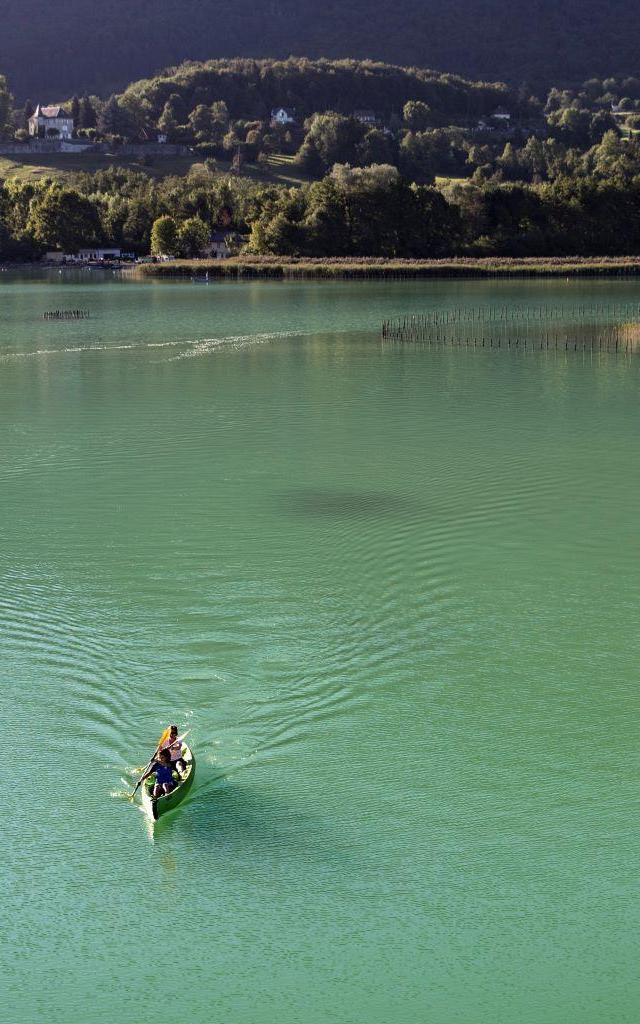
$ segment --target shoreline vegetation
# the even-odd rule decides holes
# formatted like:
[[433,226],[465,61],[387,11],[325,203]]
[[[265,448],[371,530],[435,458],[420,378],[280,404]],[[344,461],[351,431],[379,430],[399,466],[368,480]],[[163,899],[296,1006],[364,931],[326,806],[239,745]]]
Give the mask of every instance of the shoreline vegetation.
[[[640,239],[640,79],[591,79],[575,89],[552,89],[543,97],[499,83],[472,82],[422,69],[393,67],[376,62],[291,59],[283,62],[237,60],[188,63],[132,85],[107,99],[74,96],[64,109],[70,149],[87,147],[86,170],[60,180],[54,175],[5,174],[0,160],[0,259],[35,261],[47,255],[71,262],[83,252],[114,247],[124,259],[146,261],[149,255],[172,262],[139,271],[141,276],[312,278],[570,276],[636,276]],[[30,129],[55,132],[31,113],[31,102],[17,110],[4,78],[0,74],[0,133],[7,153],[31,152]],[[154,160],[163,146],[194,161],[184,174],[163,175]],[[131,148],[143,151],[145,169],[117,165]],[[114,153],[114,165],[90,169],[104,148]],[[54,143],[40,136],[32,145],[46,148]]]
[[243,256],[222,260],[179,260],[138,265],[125,271],[128,277],[161,279],[184,278],[199,280],[208,279],[246,279],[255,278],[281,280],[306,279],[347,279],[351,280],[413,278],[598,277],[640,276],[640,257],[536,257],[522,258],[492,257],[480,258],[464,257],[436,259],[324,258]]

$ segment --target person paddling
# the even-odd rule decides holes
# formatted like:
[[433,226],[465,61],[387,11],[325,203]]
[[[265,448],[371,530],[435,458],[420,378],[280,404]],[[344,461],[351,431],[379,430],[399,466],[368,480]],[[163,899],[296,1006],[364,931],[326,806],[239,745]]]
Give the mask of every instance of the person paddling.
[[153,791],[153,796],[157,798],[172,791],[175,785],[170,754],[168,749],[164,748],[159,753],[158,757],[142,777],[140,782],[144,782],[149,776],[155,774],[155,783]]
[[160,743],[160,750],[168,750],[169,752],[172,765],[181,775],[187,765],[182,757],[182,745],[184,737],[178,737],[178,725],[170,725],[169,735]]

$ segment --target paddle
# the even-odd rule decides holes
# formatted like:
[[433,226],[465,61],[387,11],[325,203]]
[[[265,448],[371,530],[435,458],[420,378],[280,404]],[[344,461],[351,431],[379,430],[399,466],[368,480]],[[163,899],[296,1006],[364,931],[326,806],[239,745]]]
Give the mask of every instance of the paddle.
[[[143,780],[146,773],[154,762],[163,744],[170,735],[170,728],[164,731],[159,740],[155,751],[150,760],[144,768],[140,777],[134,789],[130,795],[129,799],[133,802],[135,795]],[[177,738],[175,742],[182,741],[184,740],[191,730],[187,730],[186,732]]]

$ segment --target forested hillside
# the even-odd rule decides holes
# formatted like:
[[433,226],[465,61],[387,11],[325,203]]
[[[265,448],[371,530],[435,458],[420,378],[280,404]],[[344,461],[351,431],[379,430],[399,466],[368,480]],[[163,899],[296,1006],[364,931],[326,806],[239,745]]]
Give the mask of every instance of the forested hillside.
[[456,76],[368,61],[343,60],[339,61],[297,59],[292,58],[283,61],[229,60],[186,63],[165,74],[131,83],[121,101],[132,109],[142,108],[145,117],[153,122],[159,118],[166,103],[171,100],[177,121],[186,120],[188,114],[199,104],[225,103],[229,111],[237,118],[268,118],[273,107],[282,106],[294,108],[299,121],[313,113],[328,110],[349,113],[359,108],[369,108],[385,118],[401,112],[406,101],[420,101],[427,103],[433,115],[446,124],[461,118],[473,118],[490,113],[500,104],[528,107],[526,94],[520,101],[516,90],[510,90],[502,83],[471,82]]
[[65,0],[65,4],[47,4],[40,0],[0,0],[0,67],[8,77],[18,98],[52,100],[80,92],[106,94],[124,88],[128,82],[185,59],[242,56],[286,57],[290,54],[311,56],[371,58],[441,70],[489,80],[527,81],[541,86],[579,81],[595,75],[635,73],[638,63],[636,41],[640,33],[640,7],[627,0],[611,0],[607,5],[590,0],[566,0],[562,5],[548,0],[513,0],[508,6],[498,0],[359,0],[343,4],[328,0],[320,5],[307,0],[120,0]]

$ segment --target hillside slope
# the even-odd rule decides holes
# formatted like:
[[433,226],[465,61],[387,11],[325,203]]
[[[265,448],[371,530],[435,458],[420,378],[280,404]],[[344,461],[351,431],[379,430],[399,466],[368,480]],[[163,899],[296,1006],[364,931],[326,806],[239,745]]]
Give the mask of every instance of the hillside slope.
[[66,0],[62,6],[38,0],[0,0],[0,72],[7,74],[17,98],[51,99],[86,90],[103,94],[123,88],[128,82],[187,58],[202,59],[226,56],[285,57],[289,55],[371,58],[459,73],[477,79],[527,80],[539,85],[580,80],[595,75],[634,73],[637,68],[636,40],[640,29],[640,7],[627,0],[611,0],[607,5],[590,0],[567,0],[561,5],[545,0],[464,0],[351,0],[347,5],[330,0],[318,5],[310,0],[135,0]]

